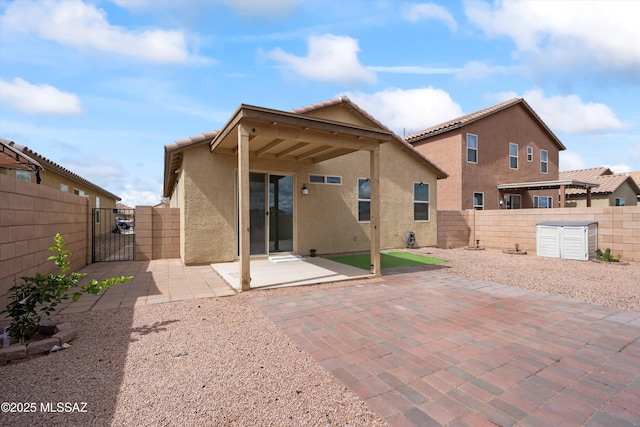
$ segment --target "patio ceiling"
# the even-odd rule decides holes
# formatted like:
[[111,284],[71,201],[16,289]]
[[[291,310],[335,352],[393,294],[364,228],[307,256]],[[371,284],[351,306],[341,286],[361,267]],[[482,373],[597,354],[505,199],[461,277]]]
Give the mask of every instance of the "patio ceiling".
[[361,150],[371,151],[377,148],[379,144],[394,140],[394,135],[391,131],[355,125],[259,107],[242,104],[225,126],[210,143],[211,151],[223,154],[236,154],[238,149],[238,137],[237,128],[241,125],[249,135],[250,156],[317,163]]

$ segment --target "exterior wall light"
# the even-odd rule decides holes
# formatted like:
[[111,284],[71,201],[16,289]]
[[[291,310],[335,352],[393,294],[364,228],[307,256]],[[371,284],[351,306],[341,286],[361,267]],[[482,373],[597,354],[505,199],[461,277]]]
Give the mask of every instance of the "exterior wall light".
[[302,189],[302,193],[303,195],[307,195],[309,194],[309,190],[308,189],[306,186],[306,184],[303,184]]

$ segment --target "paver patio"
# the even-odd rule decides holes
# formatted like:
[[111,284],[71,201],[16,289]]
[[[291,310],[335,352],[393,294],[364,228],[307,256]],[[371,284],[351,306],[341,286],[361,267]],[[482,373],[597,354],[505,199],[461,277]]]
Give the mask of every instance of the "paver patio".
[[629,426],[640,425],[640,313],[599,306],[541,292],[454,276],[437,270],[386,275],[378,282],[265,296],[258,294],[250,300],[298,345],[352,390],[392,426],[432,426],[449,424],[457,426],[508,425],[545,426],[554,425]]

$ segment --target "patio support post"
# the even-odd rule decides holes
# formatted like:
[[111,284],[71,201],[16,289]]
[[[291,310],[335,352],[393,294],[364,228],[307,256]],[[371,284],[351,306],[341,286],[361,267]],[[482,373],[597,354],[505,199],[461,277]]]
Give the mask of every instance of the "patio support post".
[[380,160],[379,145],[370,151],[370,239],[370,247],[371,271],[375,277],[381,276],[380,249],[380,197],[379,178]]
[[565,185],[561,185],[560,188],[560,200],[559,202],[560,208],[565,208]]
[[586,194],[586,207],[591,207],[591,187],[588,187],[587,185]]
[[239,231],[240,277],[241,290],[246,291],[250,290],[250,213],[249,188],[249,134],[241,123],[238,127],[238,183],[239,205]]

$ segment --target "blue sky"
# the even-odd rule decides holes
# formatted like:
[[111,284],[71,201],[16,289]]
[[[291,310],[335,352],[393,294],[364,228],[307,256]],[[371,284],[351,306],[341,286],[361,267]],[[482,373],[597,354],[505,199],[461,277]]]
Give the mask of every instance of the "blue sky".
[[345,95],[399,134],[413,132],[517,96],[523,96],[568,148],[560,154],[560,171],[606,165],[618,172],[640,170],[640,24],[640,2],[634,1],[486,1],[438,2],[331,0],[224,0],[0,1],[0,136],[28,147],[123,198],[126,205],[154,204],[160,201],[165,143],[220,128],[241,103],[288,110]]

